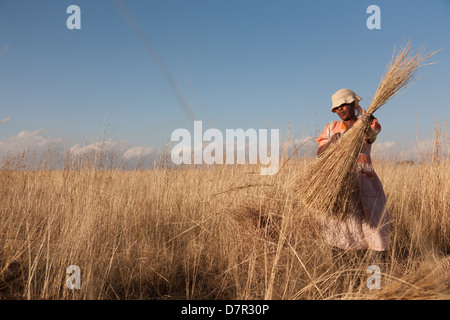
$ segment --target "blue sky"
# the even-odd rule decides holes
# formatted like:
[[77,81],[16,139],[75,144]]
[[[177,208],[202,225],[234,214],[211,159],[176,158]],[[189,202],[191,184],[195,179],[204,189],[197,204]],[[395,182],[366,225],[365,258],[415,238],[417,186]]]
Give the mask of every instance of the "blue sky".
[[[438,64],[424,67],[421,74],[426,76],[401,95],[395,97],[376,113],[383,128],[377,143],[404,149],[416,140],[416,129],[420,140],[432,138],[435,117],[444,122],[450,113],[450,0],[417,1],[411,0],[381,1],[349,0],[345,1],[255,0],[123,0],[125,5],[160,58],[173,81],[171,85],[161,66],[149,53],[141,38],[134,32],[112,0],[79,1],[49,0],[0,0],[0,121],[0,153],[9,148],[16,150],[29,144],[69,149],[75,146],[85,146],[95,141],[104,123],[105,138],[116,142],[125,151],[134,148],[149,150],[162,146],[176,128],[192,129],[193,123],[180,104],[180,96],[206,128],[279,128],[283,136],[289,123],[291,134],[298,138],[319,134],[326,123],[338,118],[330,110],[331,94],[342,88],[350,88],[363,97],[362,105],[366,109],[394,49],[410,38],[415,47],[425,45],[427,50],[444,49],[433,58]],[[81,30],[67,30],[67,7],[73,3],[81,8]],[[369,30],[366,25],[368,6],[374,4],[381,8],[381,30]],[[179,88],[178,97],[173,88],[174,82]]]

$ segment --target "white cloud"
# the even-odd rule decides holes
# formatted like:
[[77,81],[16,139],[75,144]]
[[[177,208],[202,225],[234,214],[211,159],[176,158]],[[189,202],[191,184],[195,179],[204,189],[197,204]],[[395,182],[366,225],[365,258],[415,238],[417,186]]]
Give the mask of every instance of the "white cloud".
[[155,148],[148,146],[132,146],[125,140],[119,140],[109,139],[104,141],[92,143],[85,146],[80,146],[78,143],[70,148],[70,152],[74,155],[81,155],[93,152],[113,153],[122,158],[128,160],[149,156],[156,152]]
[[[98,152],[104,155],[103,159],[114,160],[112,163],[108,161],[108,164],[117,165],[133,168],[138,164],[151,164],[153,160],[157,155],[157,150],[149,146],[132,146],[125,140],[121,140],[107,139],[109,140],[84,145],[76,144],[67,150],[72,157],[79,157],[88,156]],[[17,135],[0,140],[0,159],[9,154],[14,156],[21,152],[28,151],[36,156],[37,162],[50,151],[55,162],[60,164],[64,163],[63,159],[64,153],[67,149],[63,139],[46,135],[43,129],[32,131],[22,131]]]
[[122,154],[127,151],[129,147],[128,143],[124,140],[117,140],[109,139],[107,140],[93,143],[85,146],[80,146],[78,143],[70,148],[70,152],[74,155],[81,155],[93,152],[106,152],[113,153]]
[[387,157],[395,159],[399,161],[404,160],[418,161],[417,160],[423,161],[427,159],[431,159],[433,154],[442,156],[444,152],[447,157],[450,155],[450,148],[447,143],[444,147],[443,141],[437,143],[431,139],[423,139],[418,141],[414,140],[404,143],[400,143],[395,141],[375,142],[374,146],[372,150],[372,155],[376,157]]
[[[40,164],[45,163],[54,167],[59,160],[59,156],[55,156],[63,153],[64,149],[64,143],[63,139],[46,135],[42,129],[32,131],[22,131],[17,135],[0,140],[0,163],[4,165],[24,167],[32,170],[38,168]],[[19,156],[25,151],[25,157]],[[8,160],[5,159],[7,156]]]
[[0,155],[5,156],[8,152],[14,154],[18,152],[22,152],[27,150],[38,153],[45,152],[50,149],[57,151],[62,150],[63,144],[63,139],[44,135],[43,129],[39,129],[34,131],[22,131],[16,136],[11,137],[4,139],[0,141]]
[[389,149],[394,146],[396,145],[395,141],[387,141],[383,143],[379,143],[381,144],[379,146],[385,149]]
[[77,144],[71,147],[70,150],[71,155],[78,157],[88,156],[96,153],[100,153],[98,160],[103,159],[114,167],[119,166],[129,168],[134,168],[139,165],[151,165],[156,156],[156,149],[150,146],[132,146],[125,140],[119,140],[109,139],[104,141],[92,143],[85,146],[81,146]]
[[427,159],[431,159],[432,157],[437,155],[442,156],[443,152],[448,158],[450,149],[448,145],[444,146],[442,140],[438,143],[432,139],[424,139],[419,141],[412,141],[408,144],[403,153],[404,157],[410,159],[420,160],[422,161]]
[[397,156],[399,151],[399,147],[397,143],[394,141],[389,141],[381,142],[377,140],[372,146],[372,150],[371,155],[374,157],[379,157],[381,158]]
[[144,157],[152,155],[155,151],[155,148],[151,147],[137,146],[139,147],[133,147],[129,149],[123,154],[123,158],[128,160],[129,159]]
[[0,120],[0,124],[4,124],[11,120],[11,117],[7,117],[7,118]]
[[393,147],[397,145],[395,141],[389,141],[381,142],[377,141],[373,144],[372,149],[375,152],[385,152],[389,150],[392,150]]

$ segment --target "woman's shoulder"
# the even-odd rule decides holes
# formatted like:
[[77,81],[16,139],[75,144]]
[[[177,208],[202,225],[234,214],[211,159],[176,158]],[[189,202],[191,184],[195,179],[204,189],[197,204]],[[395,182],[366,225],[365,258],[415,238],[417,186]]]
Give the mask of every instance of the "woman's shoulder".
[[331,121],[330,123],[326,124],[320,137],[328,137],[328,139],[335,133],[340,131],[339,128],[341,128],[341,121]]
[[327,123],[324,128],[325,129],[330,128],[334,128],[338,126],[340,123],[341,125],[341,121],[332,121],[328,123]]
[[331,130],[335,130],[336,128],[340,128],[342,125],[342,121],[332,121],[328,124],[331,129]]

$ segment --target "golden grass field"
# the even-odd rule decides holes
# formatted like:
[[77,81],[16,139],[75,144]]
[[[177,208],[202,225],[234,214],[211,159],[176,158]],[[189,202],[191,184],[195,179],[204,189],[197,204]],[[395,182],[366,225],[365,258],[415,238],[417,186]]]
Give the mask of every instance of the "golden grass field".
[[[220,165],[203,168],[187,167],[172,170],[161,166],[154,169],[130,171],[96,168],[75,169],[69,165],[63,170],[43,169],[28,171],[22,166],[23,158],[5,160],[0,175],[0,299],[450,299],[450,162],[442,153],[439,157],[431,156],[419,165],[398,164],[393,160],[374,159],[374,167],[382,182],[386,193],[391,220],[390,231],[391,245],[386,266],[382,268],[381,289],[369,290],[366,285],[368,260],[363,258],[347,264],[336,264],[329,249],[322,241],[317,229],[316,217],[307,211],[293,195],[288,183],[309,160],[298,158],[287,161],[277,176],[260,176],[257,165]],[[65,284],[69,276],[66,271],[71,264],[81,268],[81,289],[69,290]]]

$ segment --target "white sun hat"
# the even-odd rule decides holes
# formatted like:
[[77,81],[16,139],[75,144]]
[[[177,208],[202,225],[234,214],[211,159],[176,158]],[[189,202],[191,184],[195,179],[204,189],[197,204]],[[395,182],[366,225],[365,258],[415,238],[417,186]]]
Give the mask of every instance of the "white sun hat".
[[341,89],[332,95],[332,103],[331,112],[336,112],[332,110],[338,107],[343,104],[351,103],[356,100],[360,101],[363,99],[351,90],[349,89]]

